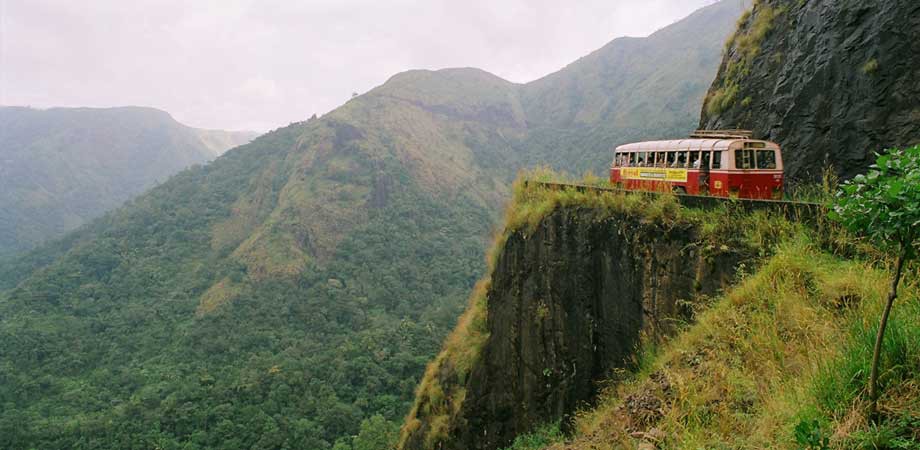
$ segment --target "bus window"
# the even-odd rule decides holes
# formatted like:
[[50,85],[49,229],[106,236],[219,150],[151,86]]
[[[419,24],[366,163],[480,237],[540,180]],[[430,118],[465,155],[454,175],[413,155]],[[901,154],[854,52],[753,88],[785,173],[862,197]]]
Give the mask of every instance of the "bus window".
[[707,169],[710,168],[711,154],[711,152],[705,151],[707,152],[703,152],[702,156],[703,158],[700,166]]
[[628,163],[629,166],[631,167],[635,167],[636,165],[636,159],[637,154],[635,153],[629,153],[628,158],[629,158]]
[[689,161],[691,169],[692,168],[697,169],[700,167],[699,162],[700,153],[698,152],[691,152]]
[[722,166],[722,162],[721,160],[722,156],[722,152],[720,151],[713,151],[712,169],[720,169]]
[[665,164],[665,157],[666,157],[665,153],[661,152],[656,152],[655,155],[655,167],[663,167]]
[[676,167],[677,156],[676,152],[668,152],[667,157],[667,163],[668,167]]
[[678,154],[677,161],[678,167],[685,168],[687,167],[687,162],[688,152],[684,151],[685,152],[679,152]]
[[758,150],[756,155],[757,159],[757,169],[775,169],[777,168],[775,151],[771,150]]
[[754,169],[754,150],[735,150],[735,161],[736,169]]

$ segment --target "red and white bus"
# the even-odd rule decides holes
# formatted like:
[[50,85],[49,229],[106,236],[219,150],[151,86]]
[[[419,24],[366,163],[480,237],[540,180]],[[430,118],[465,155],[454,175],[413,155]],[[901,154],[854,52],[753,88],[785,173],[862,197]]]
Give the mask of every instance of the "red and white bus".
[[781,150],[777,143],[751,139],[750,131],[736,130],[722,131],[699,131],[693,134],[690,139],[642,142],[625,145],[616,148],[610,174],[610,184],[629,190],[672,191],[683,194],[758,199],[781,199],[783,195],[783,164]]

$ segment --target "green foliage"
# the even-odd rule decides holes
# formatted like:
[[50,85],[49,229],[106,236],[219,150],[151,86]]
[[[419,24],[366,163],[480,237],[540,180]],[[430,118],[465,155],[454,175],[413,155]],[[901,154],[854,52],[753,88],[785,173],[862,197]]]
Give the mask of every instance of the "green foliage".
[[868,429],[855,432],[849,439],[848,447],[859,449],[890,449],[917,450],[920,446],[920,415],[906,413],[881,425],[870,425]]
[[872,58],[864,64],[861,68],[862,73],[869,75],[873,75],[878,71],[879,67],[879,63],[876,58]]
[[916,241],[920,224],[920,145],[906,149],[892,149],[880,154],[867,175],[860,175],[842,185],[832,212],[831,217],[839,221],[848,229],[872,240],[873,244],[889,249],[897,249],[903,247],[912,256],[916,249]]
[[518,436],[514,441],[512,445],[504,450],[538,450],[543,448],[552,444],[558,443],[563,441],[565,437],[561,430],[559,421],[554,423],[541,426],[531,433],[522,436]]
[[[757,0],[750,12],[745,13],[739,21],[737,32],[726,42],[726,50],[728,54],[725,59],[725,64],[721,70],[717,80],[719,84],[713,88],[707,96],[705,103],[705,111],[710,116],[717,116],[734,106],[744,81],[749,75],[755,59],[761,54],[761,44],[775,26],[777,19],[788,11],[786,7],[773,8],[765,2]],[[745,97],[741,102],[741,106],[748,107],[751,102],[750,97]]]
[[819,420],[815,419],[810,421],[806,420],[799,421],[794,430],[794,435],[796,442],[802,450],[830,450],[830,440],[826,430]]
[[707,99],[706,108],[709,115],[714,116],[718,115],[730,108],[734,103],[740,88],[738,84],[734,82],[730,82],[723,86],[718,88],[711,93]]
[[388,450],[394,448],[398,437],[399,425],[393,422],[386,420],[382,415],[375,415],[361,422],[359,434],[354,437],[350,450]]

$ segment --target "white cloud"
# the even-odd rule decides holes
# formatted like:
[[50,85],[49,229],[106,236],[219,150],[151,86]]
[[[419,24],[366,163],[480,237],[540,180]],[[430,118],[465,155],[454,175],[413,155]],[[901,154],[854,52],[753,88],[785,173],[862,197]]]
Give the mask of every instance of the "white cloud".
[[232,129],[279,126],[330,110],[347,100],[352,91],[365,92],[398,72],[414,68],[479,67],[516,82],[530,81],[558,69],[621,35],[645,36],[714,0],[582,0],[576,3],[551,0],[311,0],[295,1],[273,0],[95,0],[81,3],[68,0],[0,0],[0,103],[40,106],[82,106],[149,105],[167,110],[179,120],[194,126]]

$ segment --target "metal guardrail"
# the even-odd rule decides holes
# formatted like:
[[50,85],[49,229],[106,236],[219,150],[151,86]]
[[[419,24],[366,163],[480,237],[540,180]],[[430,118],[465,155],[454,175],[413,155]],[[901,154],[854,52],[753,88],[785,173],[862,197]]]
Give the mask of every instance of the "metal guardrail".
[[[817,224],[820,219],[827,216],[827,206],[819,203],[782,200],[749,199],[725,197],[704,196],[685,194],[667,193],[675,196],[680,204],[686,207],[705,209],[724,205],[728,203],[739,207],[746,211],[763,210],[781,211],[787,219],[810,224]],[[525,181],[525,186],[535,185],[552,190],[574,189],[579,192],[607,192],[636,194],[653,196],[665,194],[660,192],[601,187],[581,184],[549,182]]]

